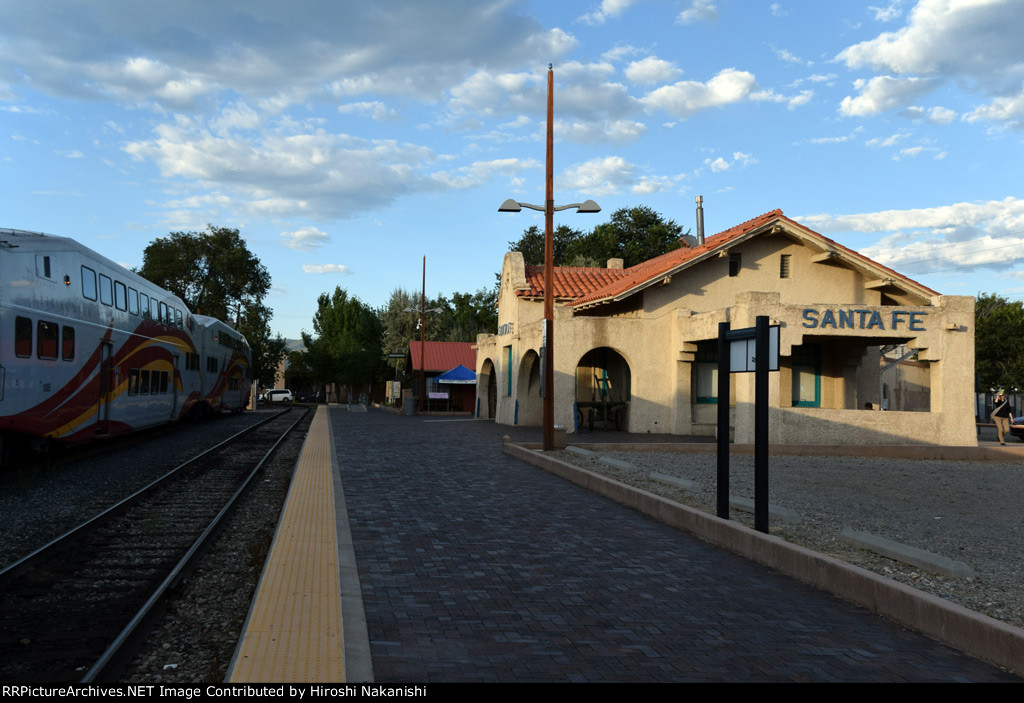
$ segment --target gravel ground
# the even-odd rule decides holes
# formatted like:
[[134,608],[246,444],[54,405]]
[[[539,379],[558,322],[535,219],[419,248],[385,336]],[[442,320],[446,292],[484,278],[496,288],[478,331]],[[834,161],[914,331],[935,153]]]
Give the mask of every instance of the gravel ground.
[[149,483],[202,450],[265,418],[270,410],[223,415],[200,423],[188,423],[108,441],[105,447],[90,447],[90,457],[66,457],[74,460],[59,466],[0,473],[0,567],[7,565],[60,535]]
[[166,612],[121,678],[122,683],[216,683],[223,682],[239,639],[278,524],[280,514],[303,443],[313,416],[312,410],[265,466],[256,484],[244,497],[216,542],[202,558],[193,573],[168,605]]
[[[1024,534],[1021,513],[1024,490],[1024,465],[1017,463],[887,460],[845,457],[771,456],[770,461],[769,505],[797,512],[802,520],[794,525],[771,517],[770,533],[833,556],[1014,625],[1024,627],[1024,565]],[[638,470],[622,470],[570,452],[555,453],[562,460],[713,514],[716,502],[716,455],[652,451],[646,452],[605,452],[598,454],[629,463]],[[966,563],[976,571],[973,579],[944,577],[842,544],[838,538],[843,527],[866,532]],[[753,456],[731,455],[730,494],[753,500]],[[653,472],[697,482],[699,489],[693,493],[677,489],[649,477]],[[732,509],[731,518],[753,527],[753,515]]]

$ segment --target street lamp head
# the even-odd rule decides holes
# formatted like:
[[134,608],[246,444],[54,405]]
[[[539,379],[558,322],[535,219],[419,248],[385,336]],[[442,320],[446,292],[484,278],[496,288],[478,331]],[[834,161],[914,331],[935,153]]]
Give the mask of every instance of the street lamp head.
[[520,212],[521,208],[518,202],[513,199],[508,199],[503,202],[498,211],[501,212]]
[[578,213],[597,213],[601,211],[600,207],[595,201],[591,200],[587,200],[581,204],[577,210]]

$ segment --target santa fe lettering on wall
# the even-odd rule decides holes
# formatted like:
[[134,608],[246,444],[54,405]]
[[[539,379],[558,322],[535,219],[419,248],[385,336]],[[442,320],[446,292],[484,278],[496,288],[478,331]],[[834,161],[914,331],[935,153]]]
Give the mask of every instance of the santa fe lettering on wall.
[[923,318],[928,314],[922,311],[855,309],[823,309],[805,308],[802,312],[802,326],[806,328],[831,329],[890,330],[892,331],[903,330],[918,332],[926,331]]

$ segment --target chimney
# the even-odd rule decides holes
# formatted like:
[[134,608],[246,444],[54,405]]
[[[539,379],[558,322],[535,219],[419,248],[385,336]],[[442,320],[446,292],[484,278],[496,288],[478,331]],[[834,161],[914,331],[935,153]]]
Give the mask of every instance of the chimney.
[[702,204],[703,200],[703,196],[699,195],[696,198],[696,204],[697,242],[698,246],[704,244],[704,216]]
[[624,261],[622,258],[612,258],[607,261],[607,269],[623,269]]

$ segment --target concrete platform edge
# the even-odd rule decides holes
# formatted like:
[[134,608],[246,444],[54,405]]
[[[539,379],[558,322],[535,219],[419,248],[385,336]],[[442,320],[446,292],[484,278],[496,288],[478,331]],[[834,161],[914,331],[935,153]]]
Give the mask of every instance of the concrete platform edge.
[[[1019,446],[949,446],[927,445],[772,445],[770,451],[771,455],[877,457],[907,459],[964,461],[1020,461],[1024,454],[1024,443]],[[574,441],[569,446],[594,452],[676,452],[713,454],[718,450],[714,442],[649,442],[593,443]],[[730,444],[730,452],[739,455],[750,455],[754,453],[754,444]],[[518,445],[526,449],[540,449],[542,444],[525,442]]]
[[1024,676],[1024,630],[999,621],[863,569],[760,532],[677,503],[564,462],[529,448],[505,441],[502,450],[508,454],[712,543],[851,602],[965,653]]

